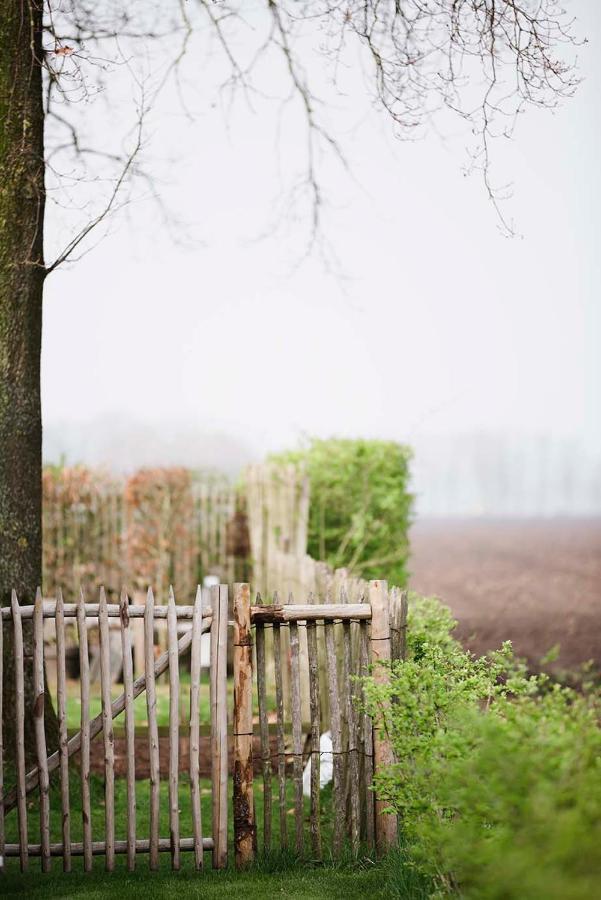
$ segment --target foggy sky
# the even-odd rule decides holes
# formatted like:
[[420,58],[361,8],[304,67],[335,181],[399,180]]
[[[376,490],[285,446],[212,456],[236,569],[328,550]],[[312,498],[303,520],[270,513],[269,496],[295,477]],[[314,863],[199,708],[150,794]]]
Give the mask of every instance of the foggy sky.
[[[595,479],[601,443],[601,384],[598,238],[601,216],[600,9],[593,0],[572,3],[589,43],[579,52],[583,81],[576,97],[554,114],[531,110],[523,117],[513,142],[496,142],[494,171],[500,182],[513,181],[513,199],[505,208],[519,234],[511,240],[503,236],[478,176],[464,176],[465,140],[459,129],[443,143],[434,134],[417,144],[396,141],[384,116],[372,110],[358,83],[357,95],[346,99],[343,142],[353,177],[326,162],[324,235],[338,259],[331,271],[317,255],[297,267],[305,236],[303,224],[287,218],[269,232],[303,139],[302,127],[290,117],[276,136],[277,112],[266,103],[253,112],[240,107],[226,119],[219,105],[211,105],[212,83],[202,83],[192,122],[182,115],[173,93],[168,95],[152,120],[148,157],[156,159],[160,191],[171,214],[185,222],[198,241],[186,247],[170,239],[166,223],[149,200],[131,205],[92,252],[48,280],[44,318],[43,395],[46,458],[127,466],[153,463],[220,464],[229,470],[270,450],[296,444],[303,435],[383,437],[420,446],[445,478],[452,463],[435,448],[464,446],[465,436],[510,442],[538,465],[533,446],[575,446]],[[124,117],[128,98],[113,96],[90,111],[98,135],[111,123],[110,105]],[[51,213],[48,241],[58,247],[70,223],[61,208]],[[190,53],[184,73],[193,82],[200,62]],[[436,478],[423,475],[420,490],[427,494]]]

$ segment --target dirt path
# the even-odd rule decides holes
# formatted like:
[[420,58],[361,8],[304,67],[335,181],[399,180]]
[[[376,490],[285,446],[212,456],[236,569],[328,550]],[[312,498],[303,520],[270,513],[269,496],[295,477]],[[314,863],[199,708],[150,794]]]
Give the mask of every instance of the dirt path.
[[411,587],[421,593],[439,595],[451,608],[459,622],[458,635],[474,652],[482,652],[498,646],[504,639],[511,639],[517,652],[535,665],[554,644],[561,645],[558,667],[571,668],[592,658],[601,668],[601,520],[422,520],[412,528]]

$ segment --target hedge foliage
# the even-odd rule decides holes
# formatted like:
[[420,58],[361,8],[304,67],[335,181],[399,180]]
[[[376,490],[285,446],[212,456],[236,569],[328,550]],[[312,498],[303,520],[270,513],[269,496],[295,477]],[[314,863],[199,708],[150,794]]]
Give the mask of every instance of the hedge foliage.
[[453,621],[448,610],[436,601],[416,599],[410,609],[407,661],[393,665],[389,688],[367,683],[370,710],[385,721],[396,755],[396,764],[379,778],[379,786],[401,818],[403,842],[408,864],[431,883],[430,897],[454,896],[495,900],[585,900],[598,896],[601,875],[601,698],[598,686],[585,680],[579,692],[553,683],[544,675],[529,675],[507,645],[488,657],[474,658],[452,638]]
[[386,578],[396,586],[404,586],[407,580],[408,532],[413,499],[408,490],[410,449],[397,443],[371,440],[313,439],[305,448],[275,455],[271,458],[273,462],[292,463],[304,467],[309,477],[311,494],[308,551],[313,558],[328,562],[333,568],[346,567],[353,574],[368,578]]

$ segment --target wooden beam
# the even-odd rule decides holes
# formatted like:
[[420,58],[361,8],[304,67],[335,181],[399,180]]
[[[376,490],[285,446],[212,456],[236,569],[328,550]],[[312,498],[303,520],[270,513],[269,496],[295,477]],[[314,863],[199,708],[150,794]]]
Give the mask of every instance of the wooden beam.
[[253,789],[253,762],[252,751],[253,729],[252,700],[252,639],[250,615],[250,586],[246,583],[235,583],[234,588],[234,632],[233,636],[234,698],[233,722],[234,764],[233,793],[234,841],[235,864],[238,869],[253,863],[256,838]]
[[[388,684],[390,676],[389,666],[391,659],[391,641],[388,587],[386,581],[374,580],[369,582],[369,598],[372,609],[371,632],[371,650],[374,682],[383,685]],[[397,820],[395,815],[384,812],[388,804],[386,800],[381,798],[376,791],[375,804],[375,828],[376,848],[379,855],[383,855],[397,844]],[[375,776],[382,770],[390,767],[394,761],[391,743],[381,722],[373,728],[374,752],[374,766]]]

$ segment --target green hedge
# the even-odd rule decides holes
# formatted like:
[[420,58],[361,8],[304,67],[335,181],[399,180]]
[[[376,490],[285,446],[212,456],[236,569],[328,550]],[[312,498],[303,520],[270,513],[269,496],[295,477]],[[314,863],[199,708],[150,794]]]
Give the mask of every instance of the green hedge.
[[304,465],[309,477],[311,494],[308,551],[313,558],[325,561],[335,568],[346,567],[354,574],[367,578],[386,578],[395,586],[404,586],[407,580],[408,530],[413,499],[408,490],[410,449],[393,442],[339,439],[321,440],[313,439],[306,448],[274,455],[271,461]]
[[400,816],[405,861],[431,883],[430,897],[456,896],[476,900],[585,900],[599,895],[601,876],[601,698],[598,685],[585,681],[578,692],[552,682],[544,675],[528,675],[523,665],[513,657],[510,644],[488,657],[474,658],[453,639],[451,614],[438,601],[416,598],[410,605],[407,661],[393,665],[388,687],[366,682],[369,710],[385,723],[395,751],[396,764],[377,778],[379,789]]

